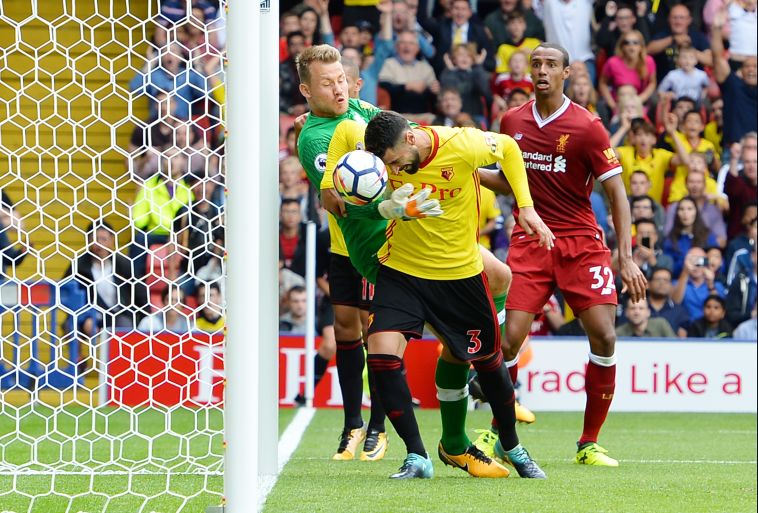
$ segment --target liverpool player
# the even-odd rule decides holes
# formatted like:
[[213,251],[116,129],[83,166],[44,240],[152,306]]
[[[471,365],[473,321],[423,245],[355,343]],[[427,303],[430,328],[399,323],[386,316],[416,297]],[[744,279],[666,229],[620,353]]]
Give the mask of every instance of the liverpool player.
[[[506,305],[506,333],[504,351],[512,381],[516,382],[518,352],[529,331],[532,322],[557,286],[587,331],[590,347],[586,378],[586,402],[583,431],[578,441],[577,464],[612,466],[619,465],[597,442],[614,394],[616,368],[614,323],[617,298],[610,251],[605,245],[591,207],[590,198],[594,179],[600,181],[610,202],[613,220],[617,235],[619,268],[624,288],[635,302],[644,298],[646,283],[644,275],[632,260],[629,206],[621,176],[622,169],[610,145],[608,136],[599,118],[568,99],[562,92],[570,73],[568,51],[556,45],[543,43],[532,52],[530,66],[536,99],[504,114],[500,129],[515,139],[520,146],[527,171],[529,186],[537,212],[556,236],[555,246],[550,253],[527,237],[519,225],[515,226],[507,262],[511,267],[513,278]],[[490,433],[486,433],[476,442],[486,451],[503,452]]]

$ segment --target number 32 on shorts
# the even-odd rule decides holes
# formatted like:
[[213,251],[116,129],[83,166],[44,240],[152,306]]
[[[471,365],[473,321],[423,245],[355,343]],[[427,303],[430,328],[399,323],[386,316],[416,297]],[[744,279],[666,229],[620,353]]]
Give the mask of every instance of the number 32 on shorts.
[[614,279],[612,270],[606,266],[594,266],[589,268],[589,270],[592,275],[593,282],[590,288],[594,290],[597,289],[602,289],[600,293],[602,295],[611,295],[615,289]]

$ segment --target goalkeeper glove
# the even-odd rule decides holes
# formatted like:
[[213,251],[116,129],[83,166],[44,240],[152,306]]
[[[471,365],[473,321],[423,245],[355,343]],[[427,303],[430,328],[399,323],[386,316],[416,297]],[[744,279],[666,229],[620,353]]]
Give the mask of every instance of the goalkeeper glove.
[[378,207],[379,214],[386,219],[419,219],[427,217],[437,217],[444,213],[440,206],[439,201],[435,199],[427,200],[433,189],[425,188],[418,193],[412,196],[413,190],[413,184],[407,183],[392,192],[390,198],[381,202]]

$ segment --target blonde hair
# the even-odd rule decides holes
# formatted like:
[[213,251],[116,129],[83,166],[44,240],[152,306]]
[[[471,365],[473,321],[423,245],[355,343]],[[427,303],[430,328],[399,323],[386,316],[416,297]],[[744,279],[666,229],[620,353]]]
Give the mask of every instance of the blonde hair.
[[632,30],[627,33],[620,36],[616,44],[615,55],[619,57],[623,57],[622,49],[624,40],[631,35],[635,37],[639,41],[640,51],[637,62],[635,65],[635,70],[644,83],[648,79],[647,52],[644,38],[640,31]]
[[327,44],[313,46],[305,49],[300,54],[296,59],[297,72],[301,83],[309,84],[311,76],[310,73],[310,65],[315,62],[330,64],[336,62],[340,62],[341,56],[337,49]]

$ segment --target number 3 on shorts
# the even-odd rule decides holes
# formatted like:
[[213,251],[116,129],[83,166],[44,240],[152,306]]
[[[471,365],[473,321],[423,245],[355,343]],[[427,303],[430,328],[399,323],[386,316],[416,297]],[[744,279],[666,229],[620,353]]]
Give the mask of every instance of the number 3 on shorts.
[[606,266],[594,266],[589,268],[589,270],[592,274],[593,282],[591,285],[591,289],[601,289],[601,295],[610,295],[615,288],[612,270]]
[[467,348],[467,352],[470,354],[474,354],[478,353],[482,346],[482,341],[477,337],[481,334],[481,330],[470,330],[466,332],[470,339],[469,343],[472,345]]

